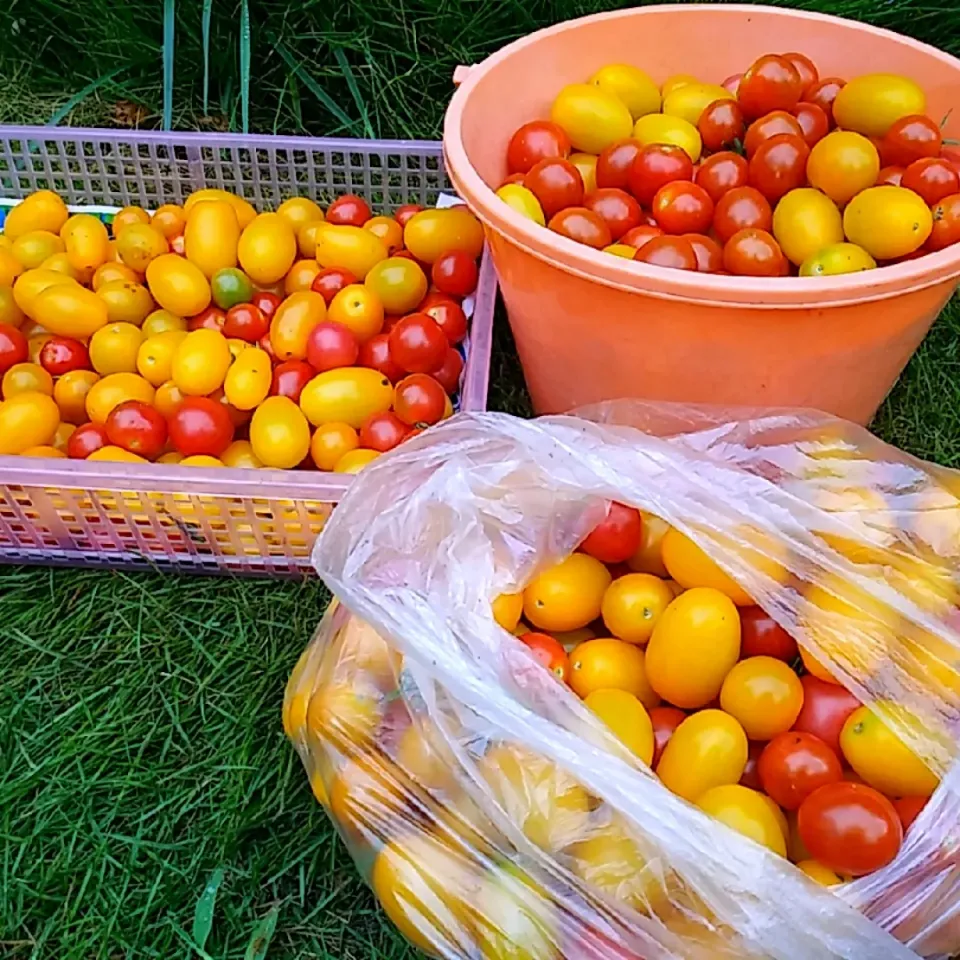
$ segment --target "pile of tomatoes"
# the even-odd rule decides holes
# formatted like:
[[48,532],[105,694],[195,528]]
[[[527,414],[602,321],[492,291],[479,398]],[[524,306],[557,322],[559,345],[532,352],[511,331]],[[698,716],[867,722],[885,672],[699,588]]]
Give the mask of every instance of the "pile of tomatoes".
[[629,749],[650,765],[667,788],[748,837],[796,863],[803,872],[827,886],[873,872],[895,859],[907,831],[938,784],[937,776],[883,723],[880,713],[860,703],[764,611],[689,538],[656,517],[613,502],[607,516],[572,555],[539,574],[521,594],[500,596],[494,603],[494,616],[504,628],[514,631],[558,681],[568,685]]
[[802,53],[762,56],[745,71],[713,84],[688,75],[673,76],[659,86],[635,65],[613,64],[600,69],[588,82],[563,87],[553,104],[550,119],[527,122],[514,133],[506,149],[507,178],[496,193],[515,210],[565,237],[618,256],[661,267],[713,273],[763,277],[836,275],[870,269],[940,250],[960,240],[960,152],[944,142],[939,122],[927,115],[925,92],[910,78],[887,74],[820,78],[816,65]]
[[374,216],[367,203],[355,194],[338,197],[325,212],[310,198],[290,197],[273,213],[257,213],[246,200],[222,190],[208,189],[193,193],[182,206],[166,204],[151,214],[136,206],[118,211],[109,226],[90,213],[70,213],[61,198],[48,190],[32,194],[7,213],[0,242],[0,454],[238,467],[307,468],[353,473],[406,438],[450,415],[464,365],[460,349],[469,329],[462,301],[476,289],[483,234],[480,224],[462,205],[440,210],[404,205],[391,216]]

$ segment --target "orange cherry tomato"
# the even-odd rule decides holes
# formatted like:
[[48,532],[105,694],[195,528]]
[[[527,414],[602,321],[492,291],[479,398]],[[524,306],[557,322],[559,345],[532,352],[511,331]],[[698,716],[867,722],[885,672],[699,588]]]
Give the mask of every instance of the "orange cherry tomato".
[[757,656],[740,661],[727,674],[720,692],[720,706],[740,722],[751,740],[768,740],[790,729],[798,716],[803,702],[803,689],[799,678],[789,666],[780,660],[771,657]]

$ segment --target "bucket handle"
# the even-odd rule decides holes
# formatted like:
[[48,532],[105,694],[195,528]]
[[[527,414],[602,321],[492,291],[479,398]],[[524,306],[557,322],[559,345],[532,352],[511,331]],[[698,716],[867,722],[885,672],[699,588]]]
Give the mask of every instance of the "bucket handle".
[[462,64],[455,67],[453,74],[453,84],[458,87],[467,80],[475,65],[468,66]]

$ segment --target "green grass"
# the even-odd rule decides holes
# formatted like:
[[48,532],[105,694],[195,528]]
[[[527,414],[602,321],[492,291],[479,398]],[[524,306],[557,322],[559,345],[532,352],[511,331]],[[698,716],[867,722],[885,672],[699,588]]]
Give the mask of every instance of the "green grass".
[[[267,954],[272,960],[396,960],[413,955],[383,921],[312,795],[278,722],[283,685],[329,599],[322,585],[22,569],[0,569],[4,678],[0,690],[0,957],[63,960],[242,958],[257,926],[277,909],[278,923]],[[213,120],[239,129],[247,112],[250,129],[426,137],[437,134],[454,64],[474,62],[507,40],[545,23],[618,3],[421,0],[390,4],[285,3],[113,3],[91,0],[71,11],[53,0],[33,0],[0,9],[0,35],[17,39],[0,45],[0,122],[42,122],[68,106],[68,123],[108,123],[120,98],[143,105],[149,123],[159,124],[164,109],[163,10],[175,10],[175,48],[166,77],[171,124],[186,127]],[[960,465],[960,310],[954,305],[941,318],[876,420],[879,434],[910,451],[952,466]],[[920,0],[903,0],[880,7],[859,0],[806,5],[861,17],[960,51],[960,15]],[[491,406],[514,413],[530,413],[519,366],[501,313],[493,362]],[[204,954],[190,945],[195,911],[209,877],[224,871]],[[209,70],[204,70],[203,9],[210,11]],[[249,17],[250,55],[243,54],[244,18]]]

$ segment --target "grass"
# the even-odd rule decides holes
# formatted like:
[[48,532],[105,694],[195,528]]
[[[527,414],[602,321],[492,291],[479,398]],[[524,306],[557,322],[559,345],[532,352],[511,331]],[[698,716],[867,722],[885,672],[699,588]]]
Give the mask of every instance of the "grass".
[[[0,570],[0,621],[4,626],[4,680],[0,688],[0,957],[68,960],[139,958],[241,960],[260,924],[278,917],[267,955],[272,960],[399,960],[413,955],[385,923],[309,791],[304,775],[280,730],[279,709],[285,680],[329,599],[321,583],[257,582],[12,568]],[[0,122],[42,122],[65,110],[66,122],[85,126],[130,116],[116,101],[132,101],[143,123],[160,124],[166,104],[170,124],[402,137],[436,135],[455,63],[471,63],[513,37],[558,19],[618,4],[537,0],[411,0],[396,4],[321,4],[319,0],[186,4],[115,4],[94,0],[72,11],[51,0],[16,1],[0,11],[0,35],[17,39],[0,46]],[[906,450],[951,466],[960,466],[960,310],[954,304],[940,319],[876,420],[877,432]],[[901,0],[878,7],[858,0],[806,5],[872,20],[960,52],[960,15],[922,0]],[[530,411],[510,335],[500,314],[492,371],[492,407],[524,415]],[[215,906],[203,889],[222,870]],[[176,38],[163,73],[163,36]]]

